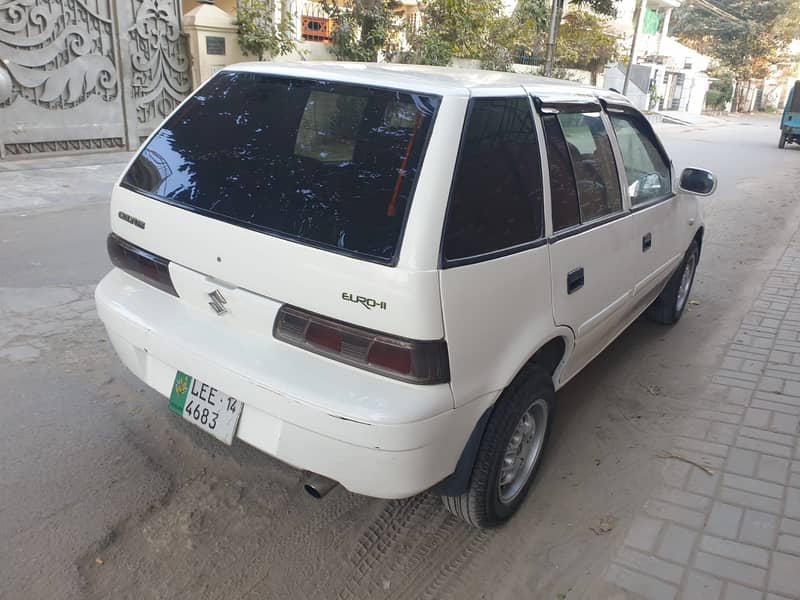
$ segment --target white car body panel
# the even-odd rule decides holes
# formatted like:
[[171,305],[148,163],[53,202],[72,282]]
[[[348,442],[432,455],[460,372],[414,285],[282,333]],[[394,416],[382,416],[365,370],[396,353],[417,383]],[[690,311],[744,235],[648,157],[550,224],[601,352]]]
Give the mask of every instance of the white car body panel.
[[[540,273],[547,273],[549,262],[548,247],[542,246],[493,260],[443,270],[441,275],[443,311],[450,356],[452,384],[456,405],[460,406],[486,393],[504,389],[538,348],[557,335],[549,308],[551,302],[549,282]],[[562,331],[562,336],[571,340],[571,335]]]
[[[117,218],[112,218],[112,231],[132,243],[209,277],[206,294],[219,287],[244,289],[279,302],[297,305],[323,315],[366,327],[415,339],[442,339],[443,333],[437,270],[419,271],[367,262],[272,236],[206,217],[157,200],[143,200],[142,195],[117,186],[112,193],[111,210],[115,217],[119,211],[133,215],[146,222],[146,229],[141,229]],[[386,303],[386,310],[342,300],[343,293],[372,298]],[[262,324],[271,333],[272,321]]]
[[[557,324],[570,327],[576,334],[575,349],[566,368],[562,373],[563,380],[570,378],[586,364],[603,346],[622,321],[626,320],[631,309],[631,294],[634,282],[630,267],[626,267],[631,238],[630,231],[631,225],[630,216],[623,217],[556,241],[550,244],[551,269],[554,319]],[[567,275],[579,267],[584,269],[584,286],[571,294],[567,290]]]

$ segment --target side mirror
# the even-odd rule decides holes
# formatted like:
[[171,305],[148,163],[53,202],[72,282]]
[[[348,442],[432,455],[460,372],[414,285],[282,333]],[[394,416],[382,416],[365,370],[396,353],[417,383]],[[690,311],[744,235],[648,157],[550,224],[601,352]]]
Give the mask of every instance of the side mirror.
[[715,193],[718,183],[716,176],[712,173],[704,169],[696,168],[687,168],[682,172],[679,185],[680,189],[685,192],[700,196],[709,196]]

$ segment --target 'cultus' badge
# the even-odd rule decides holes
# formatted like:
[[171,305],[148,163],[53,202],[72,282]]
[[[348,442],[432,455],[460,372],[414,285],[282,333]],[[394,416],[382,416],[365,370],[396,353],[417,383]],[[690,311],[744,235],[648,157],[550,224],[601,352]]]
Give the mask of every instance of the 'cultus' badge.
[[125,221],[141,229],[145,229],[145,222],[124,212],[118,211],[118,216],[121,220]]

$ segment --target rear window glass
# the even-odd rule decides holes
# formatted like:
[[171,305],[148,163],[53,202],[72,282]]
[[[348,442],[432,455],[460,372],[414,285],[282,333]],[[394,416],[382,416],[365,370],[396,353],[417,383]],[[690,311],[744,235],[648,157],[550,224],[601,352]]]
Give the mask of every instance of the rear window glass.
[[398,250],[401,233],[433,120],[441,98],[434,96],[321,81],[283,78],[253,73],[225,72],[218,74],[167,121],[145,147],[123,179],[123,184],[167,202],[234,224],[380,262],[391,262]]

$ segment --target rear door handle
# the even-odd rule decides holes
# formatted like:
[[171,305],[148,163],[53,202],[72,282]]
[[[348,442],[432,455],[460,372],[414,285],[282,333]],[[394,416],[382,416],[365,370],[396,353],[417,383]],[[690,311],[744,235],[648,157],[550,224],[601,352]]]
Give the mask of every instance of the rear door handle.
[[642,241],[642,251],[645,252],[649,250],[652,246],[652,234],[648,233],[643,236]]
[[567,289],[568,295],[572,294],[580,289],[584,286],[584,270],[582,266],[572,271],[567,274]]

